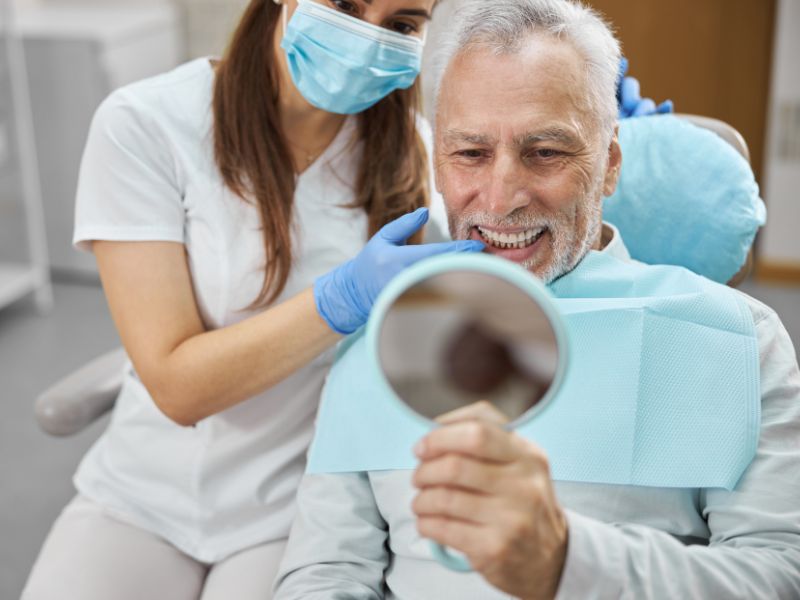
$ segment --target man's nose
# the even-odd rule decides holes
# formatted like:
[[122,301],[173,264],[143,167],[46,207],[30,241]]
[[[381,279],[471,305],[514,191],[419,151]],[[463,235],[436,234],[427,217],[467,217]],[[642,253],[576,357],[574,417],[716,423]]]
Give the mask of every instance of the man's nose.
[[487,208],[494,214],[506,216],[518,209],[527,206],[531,201],[531,195],[525,184],[527,178],[525,166],[518,157],[508,153],[500,153],[492,164],[491,177],[487,192]]

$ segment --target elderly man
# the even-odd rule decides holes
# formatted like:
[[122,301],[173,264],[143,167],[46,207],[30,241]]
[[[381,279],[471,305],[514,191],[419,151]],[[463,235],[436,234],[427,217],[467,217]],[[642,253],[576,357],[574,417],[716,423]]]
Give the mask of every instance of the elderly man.
[[[758,341],[762,420],[757,453],[734,490],[643,487],[552,481],[547,458],[535,443],[497,427],[477,412],[439,427],[414,448],[420,462],[415,471],[307,475],[299,492],[297,516],[277,585],[278,599],[343,598],[592,598],[800,598],[800,377],[792,344],[773,310],[747,297]],[[603,22],[592,11],[564,0],[490,0],[467,10],[446,52],[437,105],[435,162],[437,186],[444,197],[453,238],[485,240],[489,252],[522,265],[548,283],[572,271],[591,249],[630,260],[618,232],[601,221],[602,199],[614,191],[622,159],[616,136],[615,82],[620,46]],[[476,572],[467,575],[449,571],[434,561],[425,537],[465,553]]]

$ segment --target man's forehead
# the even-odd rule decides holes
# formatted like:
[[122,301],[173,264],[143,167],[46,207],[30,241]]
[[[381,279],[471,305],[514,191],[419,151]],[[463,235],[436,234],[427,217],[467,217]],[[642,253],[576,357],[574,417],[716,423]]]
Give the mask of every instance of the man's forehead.
[[575,126],[587,117],[586,77],[581,57],[571,44],[548,36],[535,35],[524,41],[518,52],[499,54],[490,48],[478,46],[462,53],[453,60],[444,75],[439,102],[439,113],[437,120],[448,130],[471,135],[501,135],[507,137],[509,128],[514,129],[513,136],[547,135],[552,139],[564,140],[575,135],[580,128]]

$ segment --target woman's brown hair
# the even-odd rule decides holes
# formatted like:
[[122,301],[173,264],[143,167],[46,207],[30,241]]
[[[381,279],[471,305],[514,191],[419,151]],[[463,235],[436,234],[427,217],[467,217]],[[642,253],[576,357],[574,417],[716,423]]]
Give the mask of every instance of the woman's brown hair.
[[[280,295],[286,284],[292,264],[292,228],[295,167],[281,125],[278,102],[279,78],[273,40],[283,7],[271,1],[252,0],[246,9],[226,53],[217,66],[213,102],[215,159],[225,184],[245,201],[255,202],[259,210],[264,240],[266,265],[263,286],[251,308],[270,304]],[[392,219],[428,204],[428,171],[426,150],[416,130],[416,116],[420,105],[418,83],[410,88],[394,92],[371,108],[358,115],[358,133],[363,149],[355,183],[355,197],[350,209],[367,211],[370,236]],[[418,235],[411,241],[419,241]]]

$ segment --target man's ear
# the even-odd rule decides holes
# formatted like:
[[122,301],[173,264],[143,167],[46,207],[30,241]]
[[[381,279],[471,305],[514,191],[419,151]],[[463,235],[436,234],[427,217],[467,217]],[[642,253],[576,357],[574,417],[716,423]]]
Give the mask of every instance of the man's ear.
[[615,126],[613,135],[608,148],[608,163],[604,181],[603,194],[607,197],[612,195],[616,189],[622,164],[622,153],[618,138],[618,126]]

